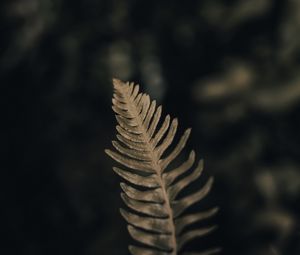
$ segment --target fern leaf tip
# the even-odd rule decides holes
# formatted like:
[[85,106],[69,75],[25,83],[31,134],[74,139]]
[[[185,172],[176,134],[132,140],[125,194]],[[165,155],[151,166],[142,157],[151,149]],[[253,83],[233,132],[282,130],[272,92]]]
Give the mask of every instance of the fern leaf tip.
[[125,83],[119,79],[115,78],[113,78],[112,81],[114,88],[114,89],[118,90],[118,89],[122,88],[122,85],[123,87]]
[[123,82],[121,80],[116,78],[112,78],[113,85],[114,84],[118,84]]

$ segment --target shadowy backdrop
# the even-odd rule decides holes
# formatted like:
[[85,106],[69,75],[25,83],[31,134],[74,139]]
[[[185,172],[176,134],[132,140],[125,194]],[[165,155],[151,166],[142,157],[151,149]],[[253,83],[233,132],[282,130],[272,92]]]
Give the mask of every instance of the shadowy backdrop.
[[[111,169],[114,164],[104,153],[104,149],[110,147],[115,134],[115,120],[111,109],[112,77],[141,83],[142,89],[164,106],[164,112],[178,117],[181,129],[192,127],[193,131],[189,144],[205,162],[204,181],[210,175],[214,175],[216,181],[212,192],[208,198],[197,206],[197,210],[210,205],[218,205],[222,209],[213,222],[218,222],[219,228],[212,236],[191,243],[191,247],[202,249],[211,246],[223,246],[223,254],[254,255],[300,255],[300,134],[300,0],[255,0],[145,1],[97,0],[74,1],[58,0],[2,0],[0,4],[0,73],[2,116],[1,149],[2,160],[1,195],[1,229],[6,236],[0,248],[1,254],[36,255],[72,255],[128,254],[127,246],[131,241],[118,208],[124,206],[119,196],[119,179]],[[201,181],[192,186],[200,188]]]

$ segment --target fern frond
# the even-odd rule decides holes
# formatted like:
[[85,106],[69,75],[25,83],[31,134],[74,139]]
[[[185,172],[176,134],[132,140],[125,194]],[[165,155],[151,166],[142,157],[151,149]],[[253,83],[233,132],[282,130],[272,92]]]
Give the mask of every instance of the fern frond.
[[[200,177],[203,169],[203,160],[199,161],[194,170],[187,174],[195,164],[195,152],[191,151],[186,161],[174,169],[168,169],[169,165],[175,160],[184,148],[192,130],[187,129],[176,144],[172,145],[175,136],[178,128],[178,120],[167,115],[159,127],[163,107],[156,105],[156,101],[151,101],[148,95],[139,92],[139,86],[132,83],[125,83],[114,78],[114,96],[112,100],[114,110],[118,124],[116,128],[118,132],[117,141],[112,142],[116,151],[104,150],[108,155],[127,168],[121,169],[116,167],[112,168],[118,175],[125,179],[128,183],[121,183],[122,192],[121,196],[124,202],[131,211],[120,209],[121,215],[129,223],[128,230],[133,239],[142,244],[142,247],[128,246],[132,255],[175,255],[180,254],[187,243],[196,238],[206,235],[214,230],[215,226],[199,229],[186,230],[193,224],[211,217],[217,213],[218,209],[214,208],[206,211],[182,216],[185,210],[205,197],[209,192],[213,183],[212,176],[199,191],[181,198],[177,199],[178,194],[187,186]],[[216,254],[220,249],[213,249],[200,253],[183,253],[187,255],[203,255]],[[166,152],[171,145],[173,149],[166,156]]]

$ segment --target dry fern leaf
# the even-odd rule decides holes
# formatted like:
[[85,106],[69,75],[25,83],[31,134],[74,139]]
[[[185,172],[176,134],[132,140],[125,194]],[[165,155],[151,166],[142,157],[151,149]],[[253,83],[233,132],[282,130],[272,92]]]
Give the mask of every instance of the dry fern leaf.
[[[116,151],[105,150],[106,154],[127,168],[121,169],[116,167],[112,169],[128,183],[121,183],[122,192],[121,196],[124,202],[131,211],[121,209],[121,214],[128,223],[128,230],[133,239],[142,244],[142,246],[128,246],[132,255],[173,255],[180,254],[185,244],[197,237],[201,237],[213,231],[215,226],[199,229],[188,229],[193,224],[208,218],[216,214],[219,209],[215,208],[207,211],[182,216],[183,212],[189,207],[201,200],[209,193],[213,183],[213,178],[209,179],[205,185],[198,191],[180,199],[176,199],[178,194],[187,186],[201,175],[204,163],[200,160],[193,171],[188,175],[188,171],[195,165],[195,152],[191,151],[188,159],[176,168],[166,171],[168,166],[180,153],[184,148],[189,137],[191,130],[187,129],[181,137],[178,143],[167,156],[165,152],[172,143],[176,133],[178,122],[176,118],[172,120],[168,114],[160,126],[158,125],[161,118],[162,106],[156,107],[156,100],[150,101],[149,95],[139,92],[139,86],[132,83],[125,83],[114,78],[113,82],[114,88],[113,107],[118,124],[116,128],[118,132],[117,141],[112,142]],[[186,252],[185,255],[207,255],[219,253],[219,249],[213,249],[203,252]]]

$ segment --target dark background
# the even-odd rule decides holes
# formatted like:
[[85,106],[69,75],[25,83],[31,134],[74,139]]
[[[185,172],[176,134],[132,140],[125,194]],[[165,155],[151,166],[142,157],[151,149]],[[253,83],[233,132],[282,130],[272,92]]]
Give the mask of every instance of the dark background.
[[[213,191],[196,209],[216,204],[222,209],[213,222],[217,222],[220,228],[210,237],[192,243],[191,246],[201,249],[207,246],[223,246],[223,254],[256,255],[300,255],[300,228],[299,223],[300,203],[300,60],[300,0],[253,0],[153,1],[89,0],[81,1],[51,0],[3,0],[0,4],[0,72],[2,120],[1,144],[2,166],[1,189],[1,229],[5,235],[0,254],[62,254],[84,254],[88,255],[111,254],[127,254],[127,244],[132,242],[127,233],[126,226],[117,209],[123,205],[119,196],[119,179],[111,169],[115,163],[104,154],[104,148],[111,148],[111,140],[115,135],[115,120],[111,109],[112,77],[138,82],[144,91],[164,106],[164,112],[179,118],[181,128],[194,127],[188,148],[195,148],[199,157],[205,159],[205,174],[201,181],[214,174],[216,180]],[[194,183],[194,188],[200,188],[200,184]]]

